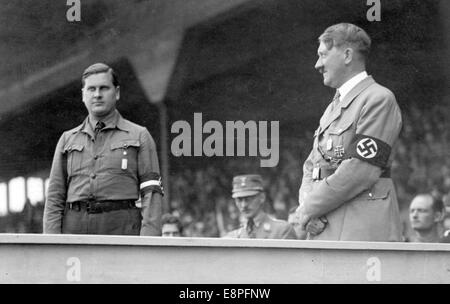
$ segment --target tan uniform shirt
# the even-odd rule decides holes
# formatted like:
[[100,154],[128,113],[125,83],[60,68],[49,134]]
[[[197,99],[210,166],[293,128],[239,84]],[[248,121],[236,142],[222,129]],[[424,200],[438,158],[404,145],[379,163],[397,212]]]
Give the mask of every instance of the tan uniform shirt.
[[87,119],[79,126],[71,130],[64,132],[59,141],[56,148],[52,165],[44,215],[44,233],[61,233],[61,224],[66,202],[85,201],[89,199],[94,199],[98,201],[111,200],[138,200],[141,186],[152,179],[153,173],[159,173],[159,167],[155,142],[146,128],[133,123],[123,118],[116,109],[115,115],[108,121],[104,121],[105,126],[94,141],[94,132]]

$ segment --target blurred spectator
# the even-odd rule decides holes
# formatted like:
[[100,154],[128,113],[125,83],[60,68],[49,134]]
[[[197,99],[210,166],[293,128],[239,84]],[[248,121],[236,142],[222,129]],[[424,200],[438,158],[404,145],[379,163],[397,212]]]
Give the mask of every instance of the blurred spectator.
[[171,214],[164,214],[162,217],[162,236],[165,237],[181,237],[183,232],[183,228],[181,223],[178,217]]
[[433,243],[441,241],[441,233],[439,225],[443,218],[444,212],[444,206],[442,200],[439,199],[430,194],[418,194],[412,201],[410,207],[410,220],[411,226],[415,233],[411,238],[410,242],[426,242]]

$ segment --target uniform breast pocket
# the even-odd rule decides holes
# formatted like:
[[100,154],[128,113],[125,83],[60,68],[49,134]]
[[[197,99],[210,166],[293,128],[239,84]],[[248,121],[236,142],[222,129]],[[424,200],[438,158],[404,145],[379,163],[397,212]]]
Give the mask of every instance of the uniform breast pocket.
[[380,181],[378,181],[367,194],[366,199],[370,201],[383,200],[387,199],[389,195],[391,188],[386,184]]
[[335,125],[330,127],[328,132],[329,136],[332,141],[333,147],[342,146],[342,147],[346,146],[350,143],[351,137],[352,139],[354,135],[351,127],[353,123],[354,122],[351,121],[347,122],[340,122]]
[[69,176],[73,176],[72,175],[81,173],[83,158],[83,154],[84,146],[79,144],[70,144],[65,147],[64,148],[64,152],[66,156],[67,160],[67,171]]
[[137,159],[140,143],[138,140],[127,140],[111,144],[110,151],[111,152],[108,158],[106,164],[108,168],[114,172],[129,173],[133,173],[137,172]]

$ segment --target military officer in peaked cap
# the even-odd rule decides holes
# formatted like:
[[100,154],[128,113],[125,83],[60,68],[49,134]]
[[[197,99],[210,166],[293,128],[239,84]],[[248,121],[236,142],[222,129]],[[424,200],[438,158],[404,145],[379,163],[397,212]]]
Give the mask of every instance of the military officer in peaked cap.
[[240,175],[233,178],[233,183],[232,196],[235,200],[236,205],[245,219],[245,223],[239,228],[230,232],[224,237],[233,238],[245,238],[268,239],[297,239],[294,228],[286,221],[275,219],[265,213],[263,209],[265,201],[265,196],[262,179],[260,175]]

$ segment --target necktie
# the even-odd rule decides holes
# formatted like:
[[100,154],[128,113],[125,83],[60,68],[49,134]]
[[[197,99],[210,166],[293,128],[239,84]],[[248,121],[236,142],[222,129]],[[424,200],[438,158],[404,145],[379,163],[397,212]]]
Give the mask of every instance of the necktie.
[[251,234],[253,232],[255,225],[255,224],[252,218],[249,218],[247,222],[246,230],[249,237],[252,237]]
[[95,139],[102,128],[103,129],[105,126],[105,124],[103,122],[99,121],[100,122],[97,122],[94,132],[95,134]]

